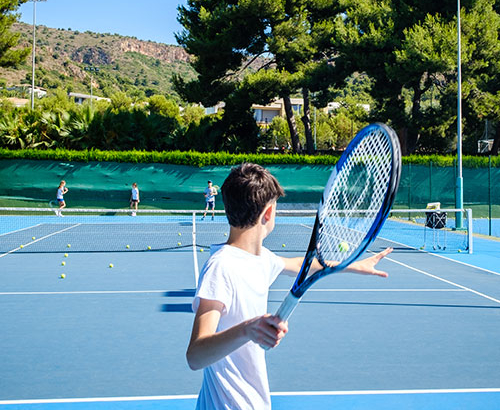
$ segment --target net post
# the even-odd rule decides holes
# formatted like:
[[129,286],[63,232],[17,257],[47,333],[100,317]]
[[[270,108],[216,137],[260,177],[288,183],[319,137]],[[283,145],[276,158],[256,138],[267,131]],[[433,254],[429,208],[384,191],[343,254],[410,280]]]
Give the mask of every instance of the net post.
[[194,270],[195,284],[196,289],[198,285],[199,275],[199,268],[197,256],[196,235],[196,211],[192,211],[192,240],[193,258]]
[[472,209],[468,208],[467,210],[466,208],[467,225],[468,237],[468,253],[471,254],[473,253],[473,230],[472,213]]

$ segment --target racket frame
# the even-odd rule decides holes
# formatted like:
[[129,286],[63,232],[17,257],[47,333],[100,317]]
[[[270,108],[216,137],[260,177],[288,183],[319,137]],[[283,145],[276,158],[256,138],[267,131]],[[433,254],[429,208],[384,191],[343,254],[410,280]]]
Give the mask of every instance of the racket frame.
[[[359,257],[376,237],[387,217],[393,204],[399,183],[401,168],[401,155],[398,137],[393,129],[382,123],[374,123],[362,129],[351,142],[337,163],[329,178],[317,211],[314,227],[303,263],[295,282],[275,315],[283,320],[287,320],[299,302],[305,292],[318,280],[324,276],[342,271]],[[390,141],[392,157],[391,172],[386,195],[371,227],[360,244],[352,254],[336,266],[327,266],[322,263],[323,268],[307,278],[310,267],[317,254],[316,245],[320,226],[319,215],[326,201],[325,194],[328,194],[339,172],[351,153],[359,144],[374,128],[382,128]]]

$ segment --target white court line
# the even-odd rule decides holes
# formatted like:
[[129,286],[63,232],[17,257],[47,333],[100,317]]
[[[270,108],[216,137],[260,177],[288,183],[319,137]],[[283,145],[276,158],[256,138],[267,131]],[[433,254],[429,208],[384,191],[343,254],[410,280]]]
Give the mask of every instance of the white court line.
[[[379,239],[401,246],[424,253],[437,257],[466,266],[500,276],[499,272],[494,271],[474,265],[452,259],[448,257],[435,253],[419,249],[387,238],[379,237]],[[378,252],[368,251],[374,254]]]
[[15,229],[17,230],[7,232],[0,234],[0,236],[3,236],[19,232],[33,228],[37,227],[43,224],[40,224],[42,223],[34,225],[25,228]]
[[[287,392],[271,392],[271,396],[334,396],[357,395],[396,395],[405,394],[409,395],[414,394],[447,394],[470,393],[500,393],[500,388],[463,388],[461,389],[427,389],[405,390],[364,390],[342,391],[309,391]],[[108,397],[96,398],[77,398],[55,399],[37,399],[15,400],[6,400],[0,401],[0,405],[38,404],[73,403],[110,402],[144,401],[163,400],[175,400],[196,399],[198,395],[195,394],[191,395],[175,395],[153,396]]]
[[[78,226],[82,224],[79,223],[78,224],[71,226],[61,230],[57,231],[45,236],[32,241],[26,244],[23,244],[23,248],[27,247],[37,242],[50,237],[57,234],[61,233]],[[21,249],[21,247],[17,247],[17,248],[11,250],[5,253],[0,255],[0,259],[1,258]]]
[[[464,289],[429,289],[397,289],[393,288],[379,289],[358,289],[354,288],[350,289],[335,289],[329,288],[331,289],[308,289],[306,293],[315,292],[464,292]],[[291,289],[270,289],[270,291],[279,292],[286,292]]]
[[76,291],[56,292],[44,291],[22,292],[0,292],[0,296],[13,295],[68,295],[75,294],[73,295],[84,294],[133,294],[164,293],[169,291],[167,290],[142,290],[144,291],[138,290],[139,291],[134,290],[130,291],[125,290],[123,291]]
[[[106,290],[100,291],[62,291],[58,292],[44,291],[0,292],[0,296],[7,296],[11,295],[14,296],[23,295],[27,296],[34,295],[32,296],[41,295],[76,295],[83,294],[81,295],[90,294],[146,294],[165,293],[170,291],[168,290]],[[467,290],[461,289],[309,289],[308,292],[385,292],[464,292]],[[290,289],[270,289],[270,291],[277,292],[288,292]],[[184,296],[188,298],[192,296]]]
[[470,292],[475,294],[479,296],[500,304],[500,300],[496,299],[492,297],[467,287],[445,279],[429,273],[417,268],[412,267],[404,263],[400,262],[388,257],[384,258],[388,260],[402,266],[435,279],[459,288]]

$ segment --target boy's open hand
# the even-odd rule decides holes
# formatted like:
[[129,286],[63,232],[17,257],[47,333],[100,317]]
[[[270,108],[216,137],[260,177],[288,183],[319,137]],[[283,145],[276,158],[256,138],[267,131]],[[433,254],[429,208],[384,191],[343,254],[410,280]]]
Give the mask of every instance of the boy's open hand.
[[353,262],[352,264],[348,266],[346,270],[350,272],[367,275],[373,275],[383,277],[388,277],[388,274],[386,272],[378,270],[376,268],[377,263],[386,256],[393,251],[393,248],[387,248],[385,250],[365,259],[358,261]]

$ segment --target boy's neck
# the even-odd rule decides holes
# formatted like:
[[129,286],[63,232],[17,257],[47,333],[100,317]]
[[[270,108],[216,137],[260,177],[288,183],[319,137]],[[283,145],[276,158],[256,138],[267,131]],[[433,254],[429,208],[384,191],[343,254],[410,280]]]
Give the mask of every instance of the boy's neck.
[[262,232],[258,225],[248,228],[240,228],[230,227],[230,234],[227,243],[229,245],[234,246],[254,255],[260,255],[261,253],[263,240],[265,236]]

